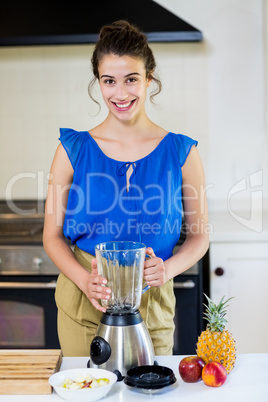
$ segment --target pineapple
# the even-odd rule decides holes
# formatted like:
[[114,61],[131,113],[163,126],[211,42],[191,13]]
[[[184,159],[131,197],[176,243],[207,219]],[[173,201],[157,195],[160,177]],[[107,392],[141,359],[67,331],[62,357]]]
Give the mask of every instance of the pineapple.
[[206,312],[204,313],[204,317],[208,322],[206,329],[198,338],[196,354],[203,359],[205,363],[216,361],[221,363],[225,368],[228,374],[230,373],[234,366],[236,358],[236,352],[235,341],[231,333],[224,328],[228,321],[224,317],[226,314],[226,304],[230,299],[223,301],[225,296],[221,299],[218,305],[214,304],[212,300],[207,296],[205,295],[208,301],[208,305],[204,304],[206,308]]

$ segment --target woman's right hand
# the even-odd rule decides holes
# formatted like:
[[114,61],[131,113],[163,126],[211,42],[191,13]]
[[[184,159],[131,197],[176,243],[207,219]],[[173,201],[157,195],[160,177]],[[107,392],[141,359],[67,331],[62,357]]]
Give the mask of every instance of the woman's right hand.
[[100,299],[104,299],[106,300],[110,299],[111,289],[102,285],[106,285],[107,281],[106,279],[102,277],[98,274],[97,263],[96,258],[91,261],[92,270],[91,274],[90,274],[88,283],[87,284],[86,289],[83,290],[86,295],[94,307],[98,310],[102,312],[106,312],[105,308],[99,304],[98,300]]

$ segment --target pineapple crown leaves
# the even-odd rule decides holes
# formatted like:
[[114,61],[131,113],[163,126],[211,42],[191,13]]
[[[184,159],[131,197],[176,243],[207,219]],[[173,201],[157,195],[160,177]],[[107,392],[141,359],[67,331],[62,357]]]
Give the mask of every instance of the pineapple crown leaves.
[[224,295],[217,306],[205,293],[204,295],[208,301],[208,305],[207,305],[203,303],[206,308],[204,315],[204,319],[208,321],[207,328],[209,330],[213,332],[218,331],[222,332],[224,330],[227,323],[227,320],[224,318],[227,312],[227,309],[228,305],[226,305],[230,299],[234,298],[232,297],[228,299],[229,300],[224,301],[225,296]]

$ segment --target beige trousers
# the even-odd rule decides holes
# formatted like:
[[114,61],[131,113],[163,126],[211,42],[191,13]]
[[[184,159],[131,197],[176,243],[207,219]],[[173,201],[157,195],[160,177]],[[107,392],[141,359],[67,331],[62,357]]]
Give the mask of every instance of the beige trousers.
[[[102,313],[95,309],[82,291],[71,281],[61,273],[58,278],[55,296],[58,309],[58,334],[63,356],[90,356],[90,344],[95,335]],[[148,329],[154,346],[155,355],[172,355],[174,330],[175,298],[173,290],[173,281],[172,279],[159,288],[151,288],[142,295],[141,305],[139,310]],[[74,252],[77,260],[83,267],[91,271],[91,261],[95,257],[75,246]]]

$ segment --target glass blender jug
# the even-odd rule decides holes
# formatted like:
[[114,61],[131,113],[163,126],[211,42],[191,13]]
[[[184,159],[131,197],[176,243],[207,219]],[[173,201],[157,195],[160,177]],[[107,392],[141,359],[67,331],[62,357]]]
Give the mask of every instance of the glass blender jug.
[[99,275],[107,279],[107,283],[106,286],[110,288],[112,292],[109,300],[103,299],[101,302],[102,306],[106,308],[107,312],[111,314],[125,314],[134,313],[140,307],[141,297],[142,293],[150,287],[145,284],[143,289],[143,272],[145,257],[146,257],[145,252],[146,247],[143,243],[133,242],[122,242],[108,242],[98,244],[95,248]]

